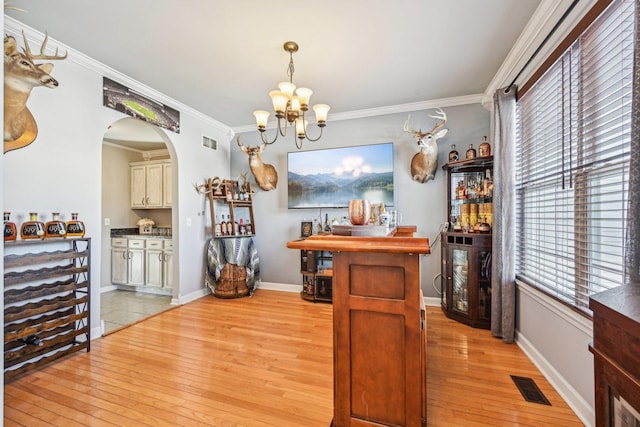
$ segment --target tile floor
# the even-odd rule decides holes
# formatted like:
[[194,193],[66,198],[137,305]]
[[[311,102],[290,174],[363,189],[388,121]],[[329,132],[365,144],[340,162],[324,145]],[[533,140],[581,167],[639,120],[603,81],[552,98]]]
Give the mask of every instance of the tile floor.
[[170,304],[172,297],[170,296],[147,294],[130,291],[120,290],[114,290],[101,294],[101,319],[104,323],[104,327],[103,334],[105,334],[153,315],[173,307]]

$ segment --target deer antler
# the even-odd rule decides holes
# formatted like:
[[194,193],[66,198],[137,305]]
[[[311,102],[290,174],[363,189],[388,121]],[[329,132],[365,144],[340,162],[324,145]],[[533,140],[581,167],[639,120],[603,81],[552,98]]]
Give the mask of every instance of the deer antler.
[[428,135],[428,131],[427,133],[423,133],[421,129],[417,130],[413,129],[414,128],[409,128],[410,118],[410,114],[404,124],[403,128],[404,132],[412,134],[416,139],[417,141],[421,140],[426,136]]
[[429,115],[429,117],[442,120],[440,122],[434,126],[434,128],[428,133],[434,134],[441,128],[446,124],[447,118],[446,113],[440,108],[436,108],[437,114],[435,115]]
[[437,115],[429,115],[429,117],[442,120],[438,123],[429,131],[423,133],[421,129],[417,130],[409,128],[410,118],[410,114],[404,124],[403,130],[407,133],[413,134],[415,138],[418,142],[428,135],[433,135],[445,125],[447,118],[445,112],[440,108],[436,108]]
[[53,56],[43,54],[45,50],[48,40],[48,35],[49,34],[45,33],[45,38],[41,46],[39,55],[33,55],[30,50],[27,39],[23,29],[22,33],[25,46],[24,51],[25,56],[31,61],[36,60],[61,60],[67,58],[67,52],[65,52],[64,56],[59,56],[57,47],[55,53]]

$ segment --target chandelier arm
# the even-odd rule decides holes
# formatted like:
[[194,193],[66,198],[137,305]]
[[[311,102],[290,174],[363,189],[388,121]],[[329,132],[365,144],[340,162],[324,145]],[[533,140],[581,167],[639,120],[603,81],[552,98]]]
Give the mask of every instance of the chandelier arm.
[[265,144],[270,145],[274,143],[275,143],[278,138],[278,134],[276,131],[274,139],[271,141],[270,142],[266,136],[265,132],[261,132],[260,134],[262,142]]
[[314,142],[319,140],[322,136],[323,131],[323,127],[319,127],[320,129],[320,133],[318,137],[314,139],[309,137],[306,130],[305,128],[305,136],[309,141]]
[[260,132],[261,138],[264,144],[270,145],[276,142],[279,136],[280,118],[278,118],[277,123],[277,127],[273,140],[269,141],[266,135],[266,130],[264,130]]
[[294,137],[296,138],[294,138],[297,149],[300,150],[302,147],[304,138]]
[[283,129],[280,124],[280,119],[278,119],[278,123],[277,125],[278,131],[281,136],[286,137],[288,128],[288,123],[286,119],[284,121],[283,119],[284,125]]

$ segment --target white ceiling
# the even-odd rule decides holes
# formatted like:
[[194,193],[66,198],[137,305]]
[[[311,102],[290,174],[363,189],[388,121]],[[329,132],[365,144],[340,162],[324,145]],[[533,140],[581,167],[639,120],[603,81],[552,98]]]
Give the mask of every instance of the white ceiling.
[[297,41],[301,48],[294,56],[295,68],[294,83],[314,89],[310,102],[330,104],[329,123],[333,114],[454,97],[483,94],[541,0],[326,0],[322,1],[206,0],[120,0],[98,1],[62,0],[13,0],[11,4],[26,11],[7,10],[6,14],[94,59],[227,125],[236,128],[253,124],[253,109],[271,109],[268,94],[281,81],[287,80],[288,55],[281,47],[286,40]]

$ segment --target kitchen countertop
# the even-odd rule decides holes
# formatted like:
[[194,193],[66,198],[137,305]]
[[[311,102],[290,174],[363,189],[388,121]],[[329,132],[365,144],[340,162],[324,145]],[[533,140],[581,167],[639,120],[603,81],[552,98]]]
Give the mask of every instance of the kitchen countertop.
[[112,238],[118,238],[137,239],[170,239],[174,238],[172,236],[156,235],[147,235],[133,234],[130,234],[126,235],[122,235],[112,236]]

